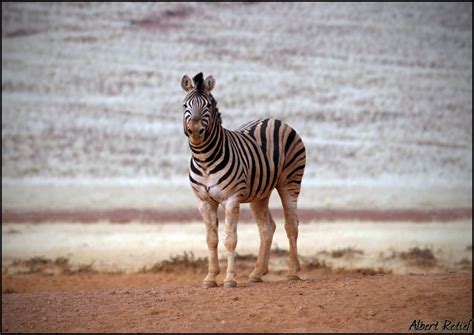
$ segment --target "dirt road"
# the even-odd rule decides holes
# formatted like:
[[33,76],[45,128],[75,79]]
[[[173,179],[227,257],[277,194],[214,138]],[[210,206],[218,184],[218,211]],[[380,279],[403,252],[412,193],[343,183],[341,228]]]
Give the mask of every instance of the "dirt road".
[[199,286],[200,274],[187,272],[179,277],[172,273],[154,274],[132,274],[110,275],[93,273],[64,276],[25,275],[2,279],[17,282],[15,289],[41,292],[2,294],[2,332],[407,332],[415,320],[421,320],[423,324],[438,323],[438,331],[443,331],[444,324],[448,322],[462,330],[472,317],[472,274],[467,272],[423,275],[367,275],[355,272],[332,273],[320,270],[310,279],[297,282],[272,281],[248,287],[242,277],[237,289],[203,289]]

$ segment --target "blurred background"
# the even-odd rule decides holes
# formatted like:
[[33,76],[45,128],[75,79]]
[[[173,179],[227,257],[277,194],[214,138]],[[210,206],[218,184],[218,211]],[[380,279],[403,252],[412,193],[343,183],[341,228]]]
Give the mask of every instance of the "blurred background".
[[[6,211],[47,210],[148,209],[196,209],[187,176],[190,151],[182,129],[182,90],[179,83],[182,75],[212,74],[216,80],[215,96],[226,128],[233,129],[252,119],[270,117],[282,119],[297,130],[306,145],[308,158],[299,204],[301,208],[383,208],[472,208],[472,3],[102,3],[2,3],[2,220]],[[270,205],[275,208],[280,205],[276,196]],[[469,217],[466,230],[470,231],[472,223]]]

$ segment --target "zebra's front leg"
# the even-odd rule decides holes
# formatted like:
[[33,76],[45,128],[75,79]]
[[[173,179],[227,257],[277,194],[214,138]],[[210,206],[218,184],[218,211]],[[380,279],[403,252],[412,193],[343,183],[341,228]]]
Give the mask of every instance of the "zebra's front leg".
[[236,275],[235,268],[235,251],[237,243],[237,226],[240,206],[239,202],[235,201],[230,201],[228,200],[225,204],[225,239],[224,243],[227,251],[227,272],[226,276],[224,280],[224,288],[233,288],[237,286],[237,283],[235,279]]
[[220,273],[220,269],[218,261],[218,254],[217,250],[218,242],[218,221],[217,214],[218,204],[199,200],[199,210],[206,226],[206,239],[209,251],[209,260],[208,273],[203,282],[203,287],[206,288],[217,287],[216,278],[219,273]]

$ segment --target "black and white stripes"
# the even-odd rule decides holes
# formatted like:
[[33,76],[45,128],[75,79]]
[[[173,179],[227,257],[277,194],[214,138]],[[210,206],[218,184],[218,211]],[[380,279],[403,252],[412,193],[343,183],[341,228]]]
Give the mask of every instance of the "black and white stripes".
[[210,92],[216,84],[212,75],[204,79],[200,72],[192,80],[184,74],[180,84],[187,94],[183,102],[184,111],[183,124],[184,132],[188,138],[192,156],[190,162],[189,177],[193,190],[197,197],[198,208],[206,226],[206,240],[209,250],[209,265],[208,272],[203,284],[204,288],[217,287],[216,278],[220,271],[217,252],[218,238],[218,228],[217,210],[220,203],[225,208],[224,244],[227,250],[227,273],[223,283],[225,288],[236,287],[235,252],[237,241],[237,225],[241,203],[250,203],[250,207],[258,226],[260,238],[260,247],[255,269],[249,276],[249,283],[260,282],[262,276],[268,272],[268,262],[273,235],[276,226],[268,207],[271,191],[276,188],[280,196],[285,215],[285,228],[289,241],[289,271],[287,276],[289,280],[297,280],[300,267],[297,255],[298,221],[296,213],[298,197],[305,166],[306,155],[303,142],[294,129],[277,119],[264,119],[249,122],[234,131],[223,128],[215,100]]
[[267,198],[273,189],[284,188],[297,198],[305,166],[305,148],[301,139],[294,129],[278,119],[266,119],[250,121],[233,132],[222,127],[220,113],[201,73],[193,78],[194,84],[183,101],[184,111],[183,125],[185,134],[190,138],[189,144],[192,152],[189,171],[189,177],[193,190],[201,200],[211,200],[219,203],[231,197],[241,203],[251,202],[256,199]]

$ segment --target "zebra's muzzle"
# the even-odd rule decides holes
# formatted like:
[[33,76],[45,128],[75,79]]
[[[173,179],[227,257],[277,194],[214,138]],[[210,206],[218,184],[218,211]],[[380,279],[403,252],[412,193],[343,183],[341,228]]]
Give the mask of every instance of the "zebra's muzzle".
[[193,144],[197,144],[201,142],[202,142],[205,132],[205,128],[201,125],[195,124],[197,125],[189,126],[187,127],[187,131],[189,139],[190,139]]

